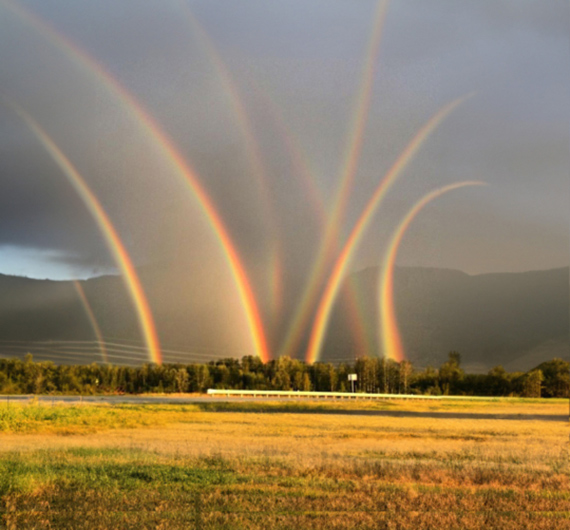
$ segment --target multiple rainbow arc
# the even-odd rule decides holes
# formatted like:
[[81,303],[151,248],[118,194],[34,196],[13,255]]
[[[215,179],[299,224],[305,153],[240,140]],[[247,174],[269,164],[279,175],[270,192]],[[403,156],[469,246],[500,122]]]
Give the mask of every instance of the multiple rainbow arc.
[[[285,146],[293,163],[304,176],[302,180],[314,205],[323,235],[301,297],[278,350],[280,354],[292,356],[300,344],[316,305],[305,357],[307,362],[313,363],[319,360],[332,309],[351,261],[367,229],[388,192],[417,152],[443,120],[471,95],[458,98],[441,109],[419,130],[380,181],[345,242],[341,241],[341,228],[358,168],[370,107],[383,27],[389,0],[378,0],[353,117],[339,177],[339,183],[331,205],[327,207],[305,156],[275,110],[275,121],[281,129]],[[96,81],[123,110],[143,134],[150,146],[158,152],[176,177],[182,182],[206,219],[230,272],[243,309],[253,349],[264,363],[271,359],[270,349],[256,295],[240,254],[212,199],[206,191],[196,171],[180,153],[171,139],[131,92],[95,59],[34,13],[11,0],[0,0],[0,4],[23,24],[37,33],[62,54],[83,74]],[[108,214],[83,177],[44,129],[19,105],[3,99],[26,124],[72,185],[95,221],[117,265],[133,304],[150,361],[160,364],[162,360],[160,345],[150,306],[132,260]],[[236,121],[242,131],[253,174],[260,192],[270,234],[268,287],[275,317],[282,306],[282,263],[278,224],[272,213],[272,197],[259,144],[244,103],[224,61],[185,1],[181,0],[181,10],[200,41],[231,102]],[[379,297],[381,344],[385,356],[401,362],[405,357],[395,314],[393,290],[393,271],[398,248],[407,229],[422,208],[437,197],[457,188],[484,184],[470,181],[449,185],[427,194],[408,212],[393,234],[385,257]],[[75,287],[98,342],[104,344],[98,324],[80,283],[75,281]],[[348,293],[353,312],[353,320],[360,329],[359,337],[364,337],[357,298],[349,288]],[[101,354],[104,362],[108,362],[108,355],[102,345]],[[319,293],[325,277],[324,290]],[[368,347],[364,338],[361,346]]]
[[120,272],[136,312],[141,333],[145,342],[150,360],[158,364],[162,363],[159,341],[151,310],[143,288],[132,260],[109,216],[85,180],[67,157],[37,122],[26,112],[16,104],[3,97],[2,101],[14,111],[28,127],[50,156],[75,190],[97,225]]
[[263,217],[268,228],[269,240],[267,252],[268,256],[268,283],[271,301],[272,311],[277,315],[280,309],[282,301],[282,287],[280,280],[281,260],[282,262],[278,225],[275,215],[274,201],[268,182],[268,173],[255,132],[254,127],[239,89],[235,82],[230,70],[206,31],[195,16],[186,0],[178,0],[181,12],[199,42],[220,82],[220,86],[230,102],[235,121],[241,132],[245,142],[245,148],[256,184],[260,194]]
[[[212,200],[203,186],[196,172],[178,151],[161,127],[125,87],[92,57],[32,12],[10,0],[2,0],[1,4],[25,24],[32,28],[69,59],[71,63],[105,89],[110,97],[119,102],[124,110],[144,134],[153,148],[157,149],[174,174],[183,182],[207,220],[230,270],[244,310],[256,354],[264,361],[268,361],[270,357],[262,319],[251,284],[240,256],[224,223]],[[153,354],[150,359],[154,362],[160,362],[160,355]]]
[[[339,178],[339,184],[331,206],[327,214],[325,227],[321,243],[318,248],[317,255],[310,272],[305,288],[298,305],[281,350],[284,355],[289,355],[294,351],[301,340],[303,330],[311,314],[315,301],[318,296],[320,284],[331,258],[336,252],[340,238],[340,229],[357,169],[370,107],[374,77],[375,64],[377,64],[383,26],[388,6],[388,0],[379,0],[373,19],[372,31],[365,57],[361,85],[355,101],[355,113],[352,121]],[[311,357],[308,351],[307,358]]]

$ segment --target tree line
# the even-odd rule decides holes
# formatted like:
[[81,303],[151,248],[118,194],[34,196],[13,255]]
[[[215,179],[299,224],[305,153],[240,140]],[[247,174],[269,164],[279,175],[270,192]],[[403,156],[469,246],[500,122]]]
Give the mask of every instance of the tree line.
[[227,389],[349,392],[352,388],[347,375],[356,374],[355,392],[399,394],[502,396],[539,397],[568,397],[570,385],[570,363],[558,358],[545,362],[527,372],[508,372],[499,365],[485,374],[468,374],[462,369],[460,353],[450,351],[447,361],[438,368],[415,369],[409,361],[398,362],[379,358],[360,358],[351,363],[334,364],[321,362],[309,365],[302,361],[284,357],[264,363],[257,357],[247,356],[240,360],[231,358],[199,364],[145,364],[139,367],[112,365],[57,365],[50,361],[35,362],[29,353],[24,359],[0,359],[0,394],[74,394],[204,393],[208,388]]

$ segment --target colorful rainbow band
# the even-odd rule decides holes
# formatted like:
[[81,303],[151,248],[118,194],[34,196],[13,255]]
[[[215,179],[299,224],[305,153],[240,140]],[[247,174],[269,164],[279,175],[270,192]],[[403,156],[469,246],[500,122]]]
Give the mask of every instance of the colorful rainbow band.
[[[364,134],[369,113],[374,77],[378,56],[383,28],[388,6],[388,0],[378,0],[373,20],[373,26],[366,53],[360,87],[355,103],[355,110],[340,174],[340,182],[328,216],[324,235],[304,291],[281,350],[285,355],[290,355],[300,341],[302,331],[307,322],[317,297],[321,279],[331,258],[339,243],[340,237],[340,225],[344,215],[357,169],[364,138]],[[356,302],[353,307],[359,307]]]
[[306,355],[307,362],[313,363],[318,359],[332,308],[342,280],[355,251],[361,239],[373,216],[389,190],[407,165],[435,128],[459,105],[472,95],[468,95],[457,99],[444,107],[437,113],[421,128],[397,159],[381,181],[361,214],[349,236],[335,264],[320,301],[312,329],[309,344]]
[[109,359],[107,350],[100,327],[98,323],[90,303],[89,302],[80,281],[74,279],[73,284],[75,289],[81,302],[94,334],[95,334],[103,362],[107,364],[109,363]]
[[465,181],[449,185],[428,193],[415,204],[406,215],[394,232],[391,239],[383,260],[382,273],[379,289],[379,310],[381,319],[379,344],[382,344],[382,350],[384,357],[399,362],[405,360],[405,353],[397,323],[394,304],[394,290],[393,279],[395,263],[399,247],[407,230],[420,211],[432,201],[442,195],[450,191],[469,186],[479,186],[487,184],[480,181]]
[[240,257],[223,222],[212,201],[201,184],[197,175],[181,155],[161,128],[136,100],[133,95],[93,58],[55,30],[36,15],[24,7],[9,0],[0,0],[0,4],[39,33],[84,72],[88,74],[107,90],[107,92],[121,103],[123,108],[140,128],[154,146],[158,149],[173,171],[185,184],[209,222],[209,226],[215,235],[232,275],[245,314],[255,353],[266,363],[270,357],[263,324],[254,294]]
[[273,312],[277,316],[282,304],[281,278],[277,277],[282,271],[279,229],[276,222],[272,194],[268,181],[266,168],[255,132],[239,90],[228,67],[209,36],[190,8],[186,0],[179,0],[182,13],[197,36],[211,63],[231,104],[232,111],[245,140],[245,145],[254,178],[260,193],[263,214],[269,230],[269,275],[268,275]]
[[24,121],[59,167],[75,190],[96,222],[119,269],[137,313],[138,322],[147,348],[150,360],[158,364],[162,362],[158,337],[150,308],[135,268],[128,253],[110,219],[99,201],[75,167],[36,121],[20,107],[5,98],[1,99]]

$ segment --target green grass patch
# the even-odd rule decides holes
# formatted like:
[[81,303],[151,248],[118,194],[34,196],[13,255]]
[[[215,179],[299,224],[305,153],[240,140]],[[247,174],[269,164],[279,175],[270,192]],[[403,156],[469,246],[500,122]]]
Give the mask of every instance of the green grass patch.
[[46,405],[34,404],[24,404],[0,405],[0,433],[27,433],[48,432],[60,434],[86,434],[102,430],[162,425],[170,423],[184,421],[184,416],[189,412],[198,412],[198,407],[191,405],[175,405],[171,406],[155,405],[62,405],[55,406]]
[[[215,458],[185,459],[165,458],[155,454],[138,450],[76,448],[63,451],[39,451],[25,454],[15,453],[6,453],[0,460],[0,490],[1,494],[12,493],[30,493],[50,487],[58,489],[105,489],[127,491],[143,488],[147,486],[175,488],[179,485],[189,488],[213,485],[232,484],[238,481],[238,477],[227,461]],[[246,476],[240,480],[247,480]]]
[[[527,492],[524,488],[476,486],[472,483],[451,487],[444,484],[421,483],[402,482],[402,474],[409,466],[399,467],[398,463],[350,466],[350,459],[309,468],[292,465],[283,466],[280,460],[211,455],[193,458],[170,456],[147,451],[111,448],[99,449],[82,447],[65,450],[46,450],[23,453],[13,452],[0,455],[0,528],[161,528],[243,529],[292,528],[297,524],[307,528],[379,528],[379,522],[397,522],[397,526],[385,526],[403,529],[443,527],[473,529],[480,528],[481,520],[496,517],[496,529],[506,522],[520,525],[505,528],[524,528],[528,521],[540,521],[543,513],[552,524],[547,530],[564,528],[565,521],[558,515],[569,510],[570,500],[554,491]],[[426,519],[421,525],[417,513]]]

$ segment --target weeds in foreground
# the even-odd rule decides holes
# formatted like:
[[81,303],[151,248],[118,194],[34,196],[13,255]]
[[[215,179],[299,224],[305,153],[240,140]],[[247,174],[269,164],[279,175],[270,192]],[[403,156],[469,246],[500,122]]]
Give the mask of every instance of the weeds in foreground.
[[312,528],[379,528],[382,523],[387,528],[427,528],[436,523],[452,528],[479,528],[482,522],[497,528],[565,528],[570,507],[568,476],[547,472],[534,472],[530,469],[505,471],[494,466],[477,465],[457,472],[436,463],[368,462],[348,460],[328,460],[288,467],[255,459],[214,457],[184,458],[118,449],[92,450],[91,449],[5,454],[0,467],[3,521],[6,528],[34,528],[43,524],[56,528],[148,528],[154,525],[163,528],[291,528],[297,523]]
[[260,410],[212,412],[193,406],[44,407],[31,405],[4,415],[4,433],[0,435],[0,528],[105,529],[109,528],[286,529],[294,528],[371,529],[558,529],[567,528],[570,507],[567,423],[548,420],[479,420],[308,413],[254,414]]

